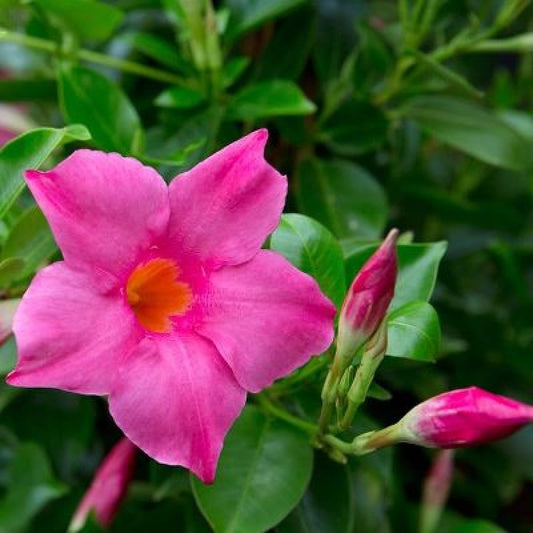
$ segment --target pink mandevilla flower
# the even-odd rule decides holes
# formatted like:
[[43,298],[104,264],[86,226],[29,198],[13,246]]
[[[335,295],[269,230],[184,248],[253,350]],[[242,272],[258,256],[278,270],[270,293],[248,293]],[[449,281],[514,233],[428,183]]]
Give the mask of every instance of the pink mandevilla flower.
[[400,432],[406,441],[431,447],[454,448],[478,445],[508,436],[528,423],[533,422],[533,407],[505,397],[491,393],[477,387],[471,387],[447,392],[431,398],[412,409],[399,423]]
[[381,245],[363,266],[355,278],[345,298],[340,314],[338,344],[340,352],[352,355],[376,330],[385,316],[390,303],[393,298],[397,274],[397,264],[396,243],[399,231],[393,228]]
[[123,438],[114,446],[97,471],[89,489],[83,498],[74,515],[68,532],[78,532],[84,525],[90,513],[93,512],[99,524],[105,527],[109,526],[112,522],[127,491],[133,472],[137,449],[127,438]]
[[302,273],[276,253],[260,249],[264,239],[277,227],[287,191],[287,180],[265,161],[263,155],[268,133],[261,129],[237,141],[175,178],[169,187],[155,171],[133,159],[89,150],[79,150],[49,172],[27,171],[25,180],[47,219],[65,259],[38,272],[21,302],[13,327],[19,350],[18,366],[8,377],[9,384],[30,387],[53,387],[84,394],[109,395],[109,410],[117,424],[131,441],[159,462],[187,467],[205,482],[213,482],[224,437],[245,404],[247,390],[256,393],[326,349],[332,341],[334,308],[312,278]]

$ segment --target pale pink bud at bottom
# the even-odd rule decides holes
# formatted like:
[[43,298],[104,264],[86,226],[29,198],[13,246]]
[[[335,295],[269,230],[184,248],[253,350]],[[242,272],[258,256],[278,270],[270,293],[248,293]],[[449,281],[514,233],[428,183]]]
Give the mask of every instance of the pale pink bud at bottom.
[[443,393],[420,404],[414,408],[397,424],[401,440],[429,447],[454,448],[478,445],[508,436],[525,425],[533,421],[533,407],[511,399],[488,392],[476,387],[471,387]]
[[102,526],[106,527],[110,525],[127,491],[133,472],[137,448],[125,437],[114,446],[97,471],[89,489],[82,500],[74,515],[68,531],[74,533],[82,529],[90,513],[93,512],[98,523]]
[[439,451],[424,482],[422,500],[420,522],[420,533],[431,533],[435,530],[449,495],[453,477],[454,461],[453,456],[455,451],[448,449]]
[[399,231],[393,228],[373,255],[369,258],[355,278],[346,296],[340,313],[338,339],[338,351],[342,358],[352,356],[355,352],[376,330],[385,317],[389,305],[393,297],[397,274],[397,264],[396,243]]
[[0,345],[2,345],[12,332],[13,317],[17,309],[21,299],[10,299],[6,300],[0,300]]

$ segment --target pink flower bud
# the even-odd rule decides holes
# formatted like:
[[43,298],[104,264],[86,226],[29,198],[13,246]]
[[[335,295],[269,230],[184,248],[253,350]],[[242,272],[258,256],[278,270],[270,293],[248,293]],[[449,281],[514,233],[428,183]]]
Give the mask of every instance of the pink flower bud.
[[453,448],[478,445],[508,436],[525,425],[533,421],[533,407],[505,397],[488,392],[475,386],[443,393],[420,404],[407,413],[398,424],[401,440],[428,447]]
[[339,323],[338,348],[341,354],[352,355],[376,330],[384,318],[390,303],[393,297],[397,274],[397,266],[396,243],[398,235],[398,229],[392,229],[382,244],[364,265],[354,280],[345,298],[341,311]]
[[20,302],[20,299],[11,299],[7,300],[0,300],[0,345],[2,345],[12,332],[13,317]]
[[91,511],[93,512],[97,521],[101,526],[106,527],[110,525],[125,495],[132,476],[137,448],[126,438],[122,438],[112,449],[98,469],[90,487],[83,498],[74,515],[68,531],[74,533],[82,529]]
[[435,531],[449,494],[452,483],[454,466],[454,451],[449,449],[439,451],[424,482],[419,530],[423,533],[427,533]]

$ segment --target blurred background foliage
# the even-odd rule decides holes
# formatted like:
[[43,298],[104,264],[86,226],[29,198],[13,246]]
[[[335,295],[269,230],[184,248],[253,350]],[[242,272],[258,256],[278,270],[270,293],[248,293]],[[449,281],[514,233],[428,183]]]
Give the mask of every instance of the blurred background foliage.
[[[438,322],[427,308],[415,310],[430,334],[429,346],[400,346],[386,359],[358,430],[393,422],[415,403],[445,390],[474,384],[531,403],[533,328],[533,34],[531,5],[525,0],[226,0],[215,4],[170,0],[0,0],[0,129],[22,130],[40,126],[8,153],[1,167],[0,281],[3,299],[21,295],[38,266],[59,256],[46,222],[28,195],[5,177],[25,168],[52,164],[82,144],[135,156],[169,179],[244,133],[261,126],[270,130],[267,160],[289,176],[288,213],[269,245],[315,276],[338,306],[347,285],[387,226],[397,226],[404,232],[399,253],[406,301],[428,299],[447,243],[432,301],[442,323],[442,341],[438,350]],[[119,437],[102,400],[52,391],[19,390],[0,384],[0,533],[65,531],[74,510],[104,454]],[[277,525],[299,500],[300,492],[285,507],[274,502],[263,512],[280,515],[271,525],[279,532],[359,532],[416,531],[422,482],[434,453],[403,445],[340,466],[317,450],[311,481],[299,505]],[[533,427],[503,442],[457,453],[451,498],[438,532],[531,532],[533,521]],[[191,485],[186,471],[157,465],[143,456],[124,505],[111,529],[117,532],[197,532],[210,530],[198,507],[220,531],[248,531],[244,525],[231,530],[197,482]],[[312,361],[309,367],[274,386],[267,398],[302,416],[315,417],[326,365]],[[254,430],[271,424],[265,413],[274,405],[252,397],[262,411],[252,407],[229,438],[228,457],[237,438],[253,438]],[[284,463],[298,442],[272,423],[267,435],[287,443],[287,455],[274,464],[256,465],[259,472],[302,467],[302,483],[307,484],[305,458]],[[0,370],[5,375],[14,364],[16,349],[12,338],[0,350]],[[25,119],[7,124],[8,110]],[[85,531],[99,531],[93,522]]]

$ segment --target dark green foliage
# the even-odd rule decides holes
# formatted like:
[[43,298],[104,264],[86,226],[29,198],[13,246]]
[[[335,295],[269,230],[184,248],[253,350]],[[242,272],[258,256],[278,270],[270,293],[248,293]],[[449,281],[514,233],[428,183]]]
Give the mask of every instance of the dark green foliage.
[[[20,297],[38,268],[59,256],[45,219],[23,187],[22,172],[29,168],[47,168],[81,145],[131,155],[156,168],[168,180],[225,144],[260,126],[270,129],[267,159],[290,179],[287,212],[267,244],[317,281],[339,310],[347,287],[390,227],[400,228],[398,283],[389,318],[389,350],[366,403],[345,438],[394,422],[416,403],[446,390],[473,384],[532,404],[533,366],[533,78],[531,8],[527,0],[462,1],[264,0],[227,0],[206,11],[199,27],[186,11],[195,1],[158,0],[0,0],[0,91],[0,104],[19,102],[38,127],[5,145],[0,152],[0,299]],[[260,395],[254,397],[226,440],[216,484],[208,488],[182,470],[141,458],[127,497],[110,531],[118,533],[216,532],[253,533],[273,528],[280,533],[376,533],[417,531],[421,486],[433,453],[406,445],[339,464],[311,445],[329,356],[325,353]],[[108,416],[105,401],[53,391],[17,390],[0,386],[0,533],[54,533],[65,530],[100,461],[120,435]],[[450,501],[437,531],[441,533],[529,532],[533,502],[533,432],[531,427],[500,443],[458,452]],[[0,371],[6,375],[16,358],[16,344],[10,340],[0,348]],[[94,520],[83,531],[100,531]]]

